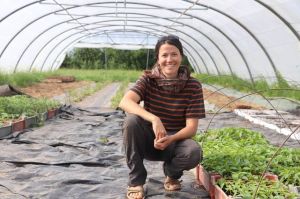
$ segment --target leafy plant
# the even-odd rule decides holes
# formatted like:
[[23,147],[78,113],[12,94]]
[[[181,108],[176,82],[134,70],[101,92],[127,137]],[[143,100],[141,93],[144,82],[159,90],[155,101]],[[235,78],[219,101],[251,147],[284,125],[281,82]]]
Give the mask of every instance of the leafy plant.
[[[204,159],[202,164],[207,171],[220,173],[224,179],[218,182],[221,187],[229,194],[236,196],[241,196],[244,198],[250,198],[254,193],[259,178],[276,149],[268,143],[260,133],[252,131],[248,129],[240,128],[225,128],[219,129],[211,130],[203,134],[198,134],[193,138],[201,144],[204,152]],[[299,186],[299,180],[300,150],[298,149],[283,148],[280,154],[272,162],[271,166],[268,171],[279,175],[280,181],[271,184],[270,181],[263,181],[261,186],[259,187],[258,198],[293,198],[293,194],[290,194],[287,188],[287,184],[293,184]]]
[[53,100],[45,99],[37,99],[33,98],[23,95],[14,95],[16,96],[4,97],[0,97],[0,123],[3,123],[2,124],[11,122],[11,121],[19,118],[26,117],[34,116],[47,111],[51,109],[57,108],[60,106],[59,102]]
[[[248,173],[248,178],[246,179],[239,178],[233,179],[227,179],[223,178],[218,181],[217,184],[224,190],[226,190],[227,194],[236,197],[241,197],[244,199],[252,199],[253,194],[256,189],[259,176],[249,175]],[[296,197],[295,193],[290,193],[286,186],[279,181],[275,182],[270,181],[268,180],[264,180],[261,184],[258,195],[257,196],[258,198],[273,199],[291,199]]]

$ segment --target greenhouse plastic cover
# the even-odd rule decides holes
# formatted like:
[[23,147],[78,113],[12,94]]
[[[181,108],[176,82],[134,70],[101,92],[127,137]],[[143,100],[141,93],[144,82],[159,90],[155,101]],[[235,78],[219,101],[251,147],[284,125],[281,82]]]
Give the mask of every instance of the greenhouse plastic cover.
[[67,52],[76,47],[85,47],[100,48],[107,47],[125,49],[153,48],[158,37],[163,35],[174,34],[180,37],[184,47],[184,51],[196,73],[215,75],[235,75],[254,82],[257,78],[264,77],[269,81],[273,81],[281,77],[292,83],[300,83],[300,0],[199,0],[195,1],[183,0],[126,0],[122,1],[78,0],[74,1],[68,0],[1,0],[0,5],[0,72],[11,73],[21,71],[45,71],[54,70],[59,68]]

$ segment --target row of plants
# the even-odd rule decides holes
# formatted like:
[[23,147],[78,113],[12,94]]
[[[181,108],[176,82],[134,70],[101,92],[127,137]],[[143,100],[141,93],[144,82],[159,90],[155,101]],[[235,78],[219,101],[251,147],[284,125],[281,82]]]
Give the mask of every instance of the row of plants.
[[[275,158],[271,159],[271,158],[278,148],[270,145],[260,133],[248,129],[240,128],[225,128],[210,130],[203,134],[196,134],[195,139],[202,146],[204,153],[204,158],[201,164],[210,173],[218,173],[223,177],[217,183],[227,194],[236,197],[241,197],[245,199],[252,198],[256,194],[257,198],[294,198],[296,197],[295,193],[291,193],[288,188],[289,185],[300,186],[300,149],[287,148],[283,147]],[[265,171],[278,175],[279,181],[262,180],[258,188],[258,183],[266,168],[269,162],[271,161],[269,168]]]
[[48,72],[21,72],[10,74],[6,74],[0,73],[0,85],[9,84],[18,87],[26,87],[39,82],[48,77],[59,76],[74,76],[77,82],[82,80],[89,81],[104,83],[105,82],[122,82],[124,81],[135,82],[140,75],[142,74],[142,70],[110,70],[100,69],[92,70],[70,69],[59,69],[59,70]]
[[276,79],[272,84],[268,83],[266,79],[262,77],[256,78],[253,85],[249,80],[242,79],[235,75],[216,75],[198,74],[193,75],[202,82],[208,84],[215,85],[219,85],[223,87],[230,88],[243,92],[249,93],[256,92],[263,95],[267,97],[283,97],[292,100],[300,101],[300,85],[293,82],[289,82],[279,75]]
[[16,96],[12,96],[0,97],[0,127],[12,122],[16,120],[19,120],[24,118],[27,117],[37,116],[52,109],[56,109],[60,107],[60,103],[54,100],[52,100],[44,98],[40,99],[32,98],[28,96],[24,95],[14,95]]

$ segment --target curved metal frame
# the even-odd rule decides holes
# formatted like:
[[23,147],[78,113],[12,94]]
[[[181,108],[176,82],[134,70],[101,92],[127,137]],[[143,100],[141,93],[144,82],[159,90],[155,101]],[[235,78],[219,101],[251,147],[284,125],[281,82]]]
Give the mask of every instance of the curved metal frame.
[[[245,58],[242,52],[230,37],[225,34],[222,30],[215,26],[211,23],[206,20],[203,19],[197,16],[194,16],[186,13],[183,15],[188,16],[199,20],[203,22],[204,22],[210,26],[211,26],[221,33],[224,37],[228,39],[230,42],[236,49],[240,55],[244,62],[248,71],[250,78],[251,81],[254,85],[254,81],[253,76],[248,63]],[[152,5],[140,3],[126,2],[132,4],[146,5],[156,7],[161,8],[163,7],[155,6],[157,5]],[[179,13],[178,12],[173,10],[174,9],[163,8],[165,9],[171,11],[175,12]],[[83,4],[84,6],[89,5],[95,5],[93,4]],[[186,1],[191,3],[193,4],[196,2],[192,2],[187,0]],[[202,6],[212,8],[206,5],[202,5]],[[199,4],[197,3],[196,3],[197,5]],[[94,3],[97,4],[99,3]]]
[[[74,33],[68,36],[60,42],[49,52],[47,57],[45,59],[43,63],[41,68],[43,68],[46,61],[50,55],[58,45],[59,44],[61,43],[68,38],[74,35],[84,32],[84,30],[76,33]],[[185,40],[181,38],[181,40],[185,42],[186,44],[188,46],[196,52],[201,59],[202,59],[201,56],[193,46],[186,42],[185,41]],[[150,29],[160,32],[162,31],[157,29],[151,28],[147,28]],[[149,23],[154,25],[158,25],[156,23],[148,22]],[[143,22],[145,21],[134,20],[130,20],[133,21]],[[98,29],[99,27],[95,27],[95,28],[90,29],[90,30],[94,29]],[[113,25],[116,26],[124,26],[122,25]],[[184,34],[188,36],[187,34],[182,32],[182,34]],[[58,36],[54,36],[53,39],[57,37]],[[189,51],[185,49],[188,53]],[[42,51],[40,50],[38,54]],[[43,49],[45,47],[44,45]],[[110,21],[112,20],[107,20]],[[106,27],[108,26],[103,26]],[[102,28],[104,27],[100,27],[101,28]],[[112,26],[111,24],[110,26]],[[137,25],[136,27],[138,27]]]
[[[220,10],[210,6],[206,5],[205,4],[196,2],[195,4],[197,5],[209,7],[211,9],[225,16],[233,21],[246,31],[256,42],[260,47],[263,51],[270,63],[272,68],[273,68],[274,73],[278,80],[280,79],[280,77],[277,69],[271,57],[268,52],[264,46],[260,41],[249,29],[236,19],[235,18]],[[190,2],[192,1],[188,0],[186,1]]]
[[[79,38],[76,39],[71,42],[65,47],[60,51],[54,60],[52,64],[51,71],[52,69],[54,65],[54,64],[61,54],[64,53],[65,50],[69,48],[68,47],[74,43],[79,41],[85,37],[88,37],[95,34],[93,33],[90,35],[84,35]],[[123,29],[116,29],[118,30],[114,30],[115,33],[116,31],[118,32]],[[102,33],[94,33],[97,35],[104,34]],[[161,36],[164,34],[155,34]],[[194,58],[192,57],[190,57],[194,60],[191,60],[195,62]],[[137,32],[138,31],[133,29],[133,31]],[[197,69],[201,70],[200,69],[200,68],[197,67]],[[145,33],[147,33],[147,31],[143,32]],[[64,41],[59,42],[61,43]],[[188,52],[185,48],[184,49]],[[106,32],[105,29],[104,31]],[[144,31],[140,31],[142,32]]]
[[1,19],[0,18],[0,23],[5,20],[5,19],[9,17],[15,13],[29,6],[32,6],[33,4],[40,3],[44,1],[47,1],[45,0],[41,0],[33,2],[32,2],[23,6],[22,6],[11,12],[7,15]]
[[[275,74],[278,79],[278,71],[271,57],[265,47],[251,31],[235,18],[227,14],[216,8],[201,3],[195,2],[197,3],[187,0],[185,1],[192,3],[196,5],[207,7],[216,12],[228,18],[244,29],[256,42],[260,47],[269,61],[273,69]],[[100,4],[99,2],[97,3],[89,3],[61,9],[41,16],[20,29],[6,45],[0,54],[0,59],[7,48],[17,35],[21,33],[24,29],[40,19],[46,16],[50,15],[55,12],[64,11],[75,8],[80,7],[91,5]],[[300,36],[296,30],[279,14],[272,8],[259,0],[254,0],[259,4],[263,6],[263,7],[267,9],[280,19],[293,33],[300,41]],[[220,32],[233,44],[238,51],[245,63],[252,81],[253,82],[252,74],[246,60],[233,41],[225,34],[220,29],[216,27],[204,20],[196,16],[194,16],[184,13],[183,15],[192,17],[202,21],[213,27]],[[42,2],[46,0],[42,0],[38,1],[32,2],[31,3],[24,5],[10,13],[1,19],[0,22],[4,21],[6,19],[10,16],[19,11],[34,4]],[[132,4],[145,5],[163,9],[168,10],[172,12],[178,13],[178,11],[151,4],[131,2],[126,3]],[[229,63],[224,55],[222,51],[220,51],[225,59],[231,71]],[[114,3],[110,1],[108,2],[101,2],[101,4]],[[210,37],[206,37],[213,43],[215,44]],[[214,63],[217,69],[216,63]],[[189,37],[194,39],[192,36]],[[212,61],[214,59],[211,57]],[[218,74],[219,72],[217,68]]]
[[[25,29],[25,28],[33,23],[38,20],[55,12],[63,11],[67,9],[71,9],[79,7],[91,5],[100,4],[98,1],[98,3],[91,3],[80,5],[78,5],[64,9],[57,10],[55,11],[42,16],[41,16],[28,24],[24,27],[15,35],[14,36],[9,42],[6,46],[4,50],[4,51],[1,52],[0,57],[0,59],[2,55],[7,47],[17,35]],[[208,24],[212,26],[217,30],[222,33],[222,35],[226,37],[234,46],[238,51],[244,61],[249,72],[249,73],[251,80],[253,80],[250,69],[246,60],[241,52],[238,48],[236,44],[223,32],[221,30],[214,26],[210,23],[206,21],[204,21]],[[158,6],[150,4],[141,3],[137,3],[129,2],[132,4],[145,5],[154,7],[161,8],[174,12],[178,13],[178,11],[171,9],[165,8]],[[199,20],[203,21],[204,20],[194,16],[194,18],[196,18]],[[112,2],[105,2],[105,3],[114,3]],[[102,2],[100,3],[103,4],[104,4],[104,2]],[[128,1],[127,3],[129,3]]]
[[[86,37],[90,37],[91,35],[95,36],[103,34],[103,32],[99,32],[101,33],[94,33],[90,35],[84,35],[80,37],[75,39],[76,40],[73,40],[64,47],[58,54],[54,60],[52,64],[51,71],[52,69],[54,65],[54,64],[61,54],[63,54],[68,48],[70,46],[75,43],[76,43],[82,39],[84,39]],[[117,29],[117,31],[123,30],[121,29]],[[163,35],[157,34],[155,34],[161,36]],[[134,31],[136,31],[135,29]],[[147,33],[146,31],[145,33]]]
[[260,4],[268,10],[282,21],[291,31],[296,37],[300,42],[300,35],[297,30],[296,31],[292,25],[291,27],[291,24],[283,17],[271,7],[259,0],[253,0],[255,1],[259,4]]
[[[23,51],[17,62],[17,63],[15,66],[14,71],[16,71],[19,63],[25,52],[36,39],[49,30],[52,29],[52,28],[64,23],[75,20],[76,19],[72,19],[72,20],[63,21],[48,28],[38,35],[31,41]],[[223,52],[217,44],[213,41],[205,34],[191,26],[185,24],[185,26],[187,26],[198,32],[203,35],[213,43],[213,44],[219,51],[223,56],[224,59],[228,65],[232,75],[233,75],[233,73],[229,63],[226,57]],[[81,17],[77,18],[76,20],[85,18],[90,17],[96,17],[100,15],[113,14],[111,13],[100,13],[102,14],[98,14]],[[211,58],[214,63],[217,69],[216,64],[214,60],[208,51],[202,44],[197,41],[199,40],[195,40],[207,53]],[[133,14],[149,16],[156,17],[153,15],[137,13],[130,13],[128,14]],[[208,75],[209,73],[209,72],[203,59],[201,58],[206,68]],[[174,21],[172,20],[171,20],[163,18],[163,19],[171,21]],[[148,21],[140,21],[145,23]],[[99,23],[98,21],[94,23]],[[180,24],[184,24],[179,22],[178,22]],[[79,26],[82,27],[82,24]],[[93,23],[89,24],[92,25]],[[106,22],[105,20],[104,22]]]

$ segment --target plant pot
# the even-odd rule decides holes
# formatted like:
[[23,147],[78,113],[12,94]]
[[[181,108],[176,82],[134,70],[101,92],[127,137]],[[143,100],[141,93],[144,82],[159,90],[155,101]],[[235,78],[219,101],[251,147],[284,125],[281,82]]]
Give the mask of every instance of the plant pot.
[[217,199],[231,199],[233,198],[229,196],[228,197],[226,193],[225,195],[225,192],[217,185],[215,185],[215,191],[214,195],[215,193],[214,198]]
[[48,110],[47,115],[47,119],[52,119],[56,114],[57,109],[50,109],[52,110]]
[[47,120],[48,114],[48,112],[43,112],[45,113],[38,113],[37,122],[38,123],[43,123]]
[[25,129],[25,120],[23,119],[15,121],[12,122],[12,132],[14,132],[21,131]]
[[7,125],[7,126],[0,127],[0,138],[6,137],[7,136],[12,133],[12,126],[11,125]]
[[25,128],[31,128],[35,126],[36,124],[37,126],[37,120],[38,120],[37,116],[31,116],[33,117],[29,117],[25,118]]
[[214,199],[215,197],[215,184],[217,180],[221,178],[221,175],[216,173],[209,173],[205,170],[203,166],[199,164],[196,168],[196,175],[198,183],[204,187],[205,189],[209,194],[211,199]]

